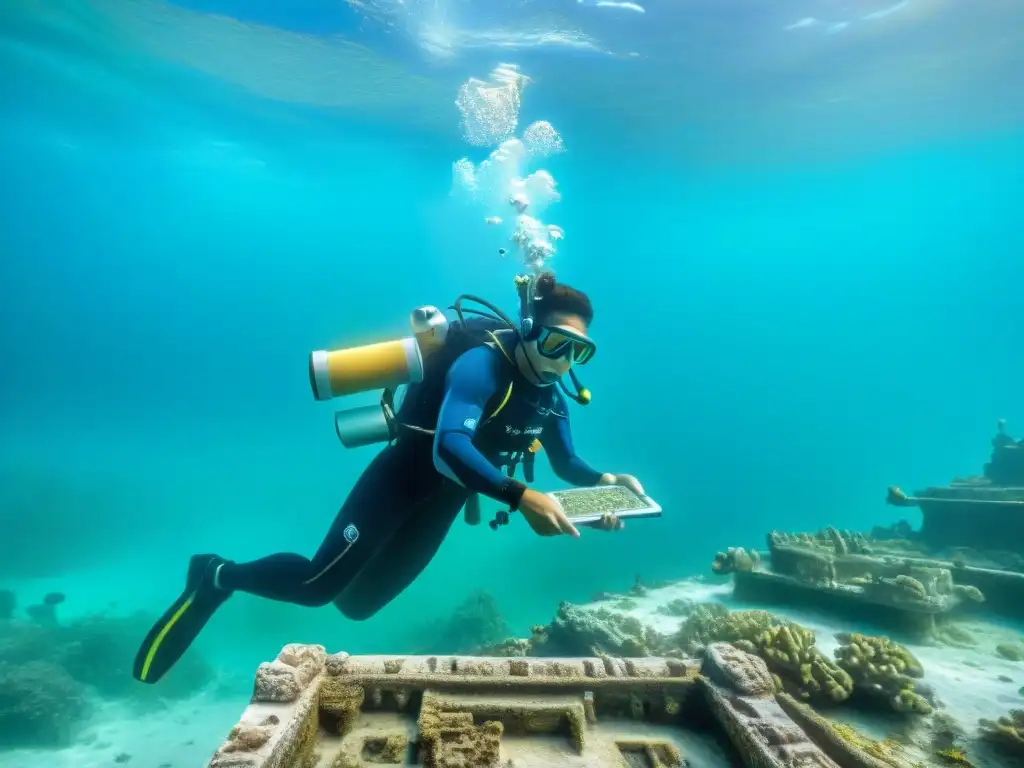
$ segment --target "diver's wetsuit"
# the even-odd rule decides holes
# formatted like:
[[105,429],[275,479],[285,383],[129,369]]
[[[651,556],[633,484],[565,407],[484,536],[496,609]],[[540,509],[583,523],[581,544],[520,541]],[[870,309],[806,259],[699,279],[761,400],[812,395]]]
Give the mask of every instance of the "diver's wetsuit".
[[555,386],[539,388],[530,384],[501,350],[489,344],[469,350],[456,361],[447,375],[444,397],[434,438],[410,431],[380,453],[360,476],[312,561],[298,554],[276,554],[245,564],[223,563],[219,579],[220,588],[316,607],[334,601],[350,619],[368,619],[403,591],[430,562],[471,493],[480,493],[516,508],[526,486],[501,470],[503,454],[526,451],[535,439],[540,440],[557,475],[571,485],[596,485],[601,475],[574,454],[565,399]]

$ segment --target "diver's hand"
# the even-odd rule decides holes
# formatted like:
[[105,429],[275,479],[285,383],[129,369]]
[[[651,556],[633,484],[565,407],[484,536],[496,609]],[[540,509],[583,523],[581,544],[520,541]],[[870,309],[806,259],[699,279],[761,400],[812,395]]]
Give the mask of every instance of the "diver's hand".
[[604,473],[597,484],[602,485],[617,485],[625,487],[637,494],[641,496],[646,496],[643,487],[635,476],[624,474],[618,474]]
[[618,531],[624,529],[625,523],[615,515],[611,513],[605,513],[600,520],[584,524],[591,528],[607,531]]
[[540,536],[550,536],[566,534],[578,539],[580,534],[569,520],[560,506],[555,500],[544,494],[528,488],[521,498],[518,508],[529,525]]

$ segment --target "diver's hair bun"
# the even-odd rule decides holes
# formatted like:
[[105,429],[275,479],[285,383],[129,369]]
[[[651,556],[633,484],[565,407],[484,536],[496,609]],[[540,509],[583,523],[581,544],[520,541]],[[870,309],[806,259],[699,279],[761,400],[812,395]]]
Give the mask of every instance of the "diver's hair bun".
[[542,299],[548,297],[555,291],[556,285],[556,281],[554,275],[548,271],[538,276],[535,286],[535,290],[537,297]]

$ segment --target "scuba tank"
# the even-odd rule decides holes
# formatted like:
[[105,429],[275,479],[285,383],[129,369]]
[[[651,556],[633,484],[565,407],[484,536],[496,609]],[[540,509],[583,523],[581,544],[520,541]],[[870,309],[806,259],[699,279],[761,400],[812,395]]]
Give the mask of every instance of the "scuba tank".
[[[381,388],[382,394],[378,404],[338,410],[334,415],[335,432],[346,449],[388,442],[398,439],[402,430],[432,434],[442,404],[447,372],[462,354],[481,344],[495,343],[509,351],[520,339],[529,339],[534,329],[534,298],[535,276],[518,276],[515,281],[520,300],[520,321],[516,323],[490,302],[470,294],[460,295],[451,307],[458,319],[451,322],[436,306],[422,306],[410,314],[411,336],[378,343],[334,350],[316,350],[309,355],[309,380],[314,398],[320,402]],[[562,392],[584,406],[590,402],[590,393],[578,380],[573,369],[568,372],[576,392],[559,382]],[[465,308],[464,302],[476,303],[488,311]]]
[[314,399],[323,401],[380,388],[385,392],[379,405],[343,409],[335,413],[335,429],[340,441],[348,449],[392,440],[394,436],[391,422],[394,393],[401,386],[421,382],[432,355],[444,346],[450,324],[442,312],[433,306],[424,306],[413,311],[410,316],[411,336],[394,340],[348,348],[313,351],[309,357],[309,379]]

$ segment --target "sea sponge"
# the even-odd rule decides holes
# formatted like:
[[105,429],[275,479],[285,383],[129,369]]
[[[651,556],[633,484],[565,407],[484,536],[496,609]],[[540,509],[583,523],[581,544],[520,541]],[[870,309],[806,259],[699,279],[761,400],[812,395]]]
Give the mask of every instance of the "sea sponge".
[[837,662],[852,678],[857,690],[885,698],[895,711],[930,714],[933,710],[928,701],[915,690],[915,679],[920,679],[925,674],[922,665],[905,647],[884,637],[867,636],[855,633],[843,633],[835,635],[841,644],[835,651]]

